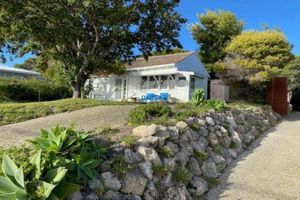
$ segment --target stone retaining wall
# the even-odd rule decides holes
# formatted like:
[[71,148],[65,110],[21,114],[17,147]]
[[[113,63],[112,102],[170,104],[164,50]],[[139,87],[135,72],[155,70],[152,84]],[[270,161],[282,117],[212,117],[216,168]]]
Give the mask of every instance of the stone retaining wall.
[[[169,200],[202,199],[207,191],[217,183],[217,179],[226,167],[254,140],[262,133],[271,127],[276,125],[280,117],[268,107],[243,110],[233,109],[220,113],[213,111],[205,114],[198,118],[190,118],[183,122],[178,122],[175,126],[167,127],[158,125],[142,126],[133,129],[133,135],[139,138],[136,143],[129,148],[124,143],[112,145],[112,155],[111,159],[104,162],[101,167],[102,173],[101,178],[89,182],[89,193],[85,194],[85,199],[134,200],[144,199],[149,200],[160,199]],[[81,195],[77,193],[77,197]]]

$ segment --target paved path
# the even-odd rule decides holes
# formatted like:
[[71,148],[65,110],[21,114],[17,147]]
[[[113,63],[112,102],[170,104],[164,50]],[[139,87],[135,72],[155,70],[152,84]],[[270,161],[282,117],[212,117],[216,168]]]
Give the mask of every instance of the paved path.
[[224,200],[293,200],[300,199],[300,112],[295,112],[286,117],[283,122],[265,134],[252,145],[249,150],[244,152],[225,172],[223,176],[221,176],[219,186],[209,192],[208,197],[209,200],[221,199]]
[[98,130],[104,127],[108,127],[108,126],[121,129],[121,130],[125,131],[126,127],[124,126],[126,117],[127,117],[129,111],[134,108],[134,105],[124,105],[120,106],[101,106],[95,107],[64,113],[49,116],[35,119],[19,123],[4,126],[0,127],[0,145],[5,147],[9,146],[13,144],[22,144],[25,140],[33,138],[40,134],[40,129],[46,129],[50,128],[59,124],[59,125],[67,127],[74,124],[75,128],[79,130],[90,131]]

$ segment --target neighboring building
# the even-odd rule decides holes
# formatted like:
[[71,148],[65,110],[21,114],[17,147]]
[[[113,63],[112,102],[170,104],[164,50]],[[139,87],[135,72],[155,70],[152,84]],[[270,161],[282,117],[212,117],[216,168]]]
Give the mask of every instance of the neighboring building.
[[138,58],[130,64],[126,65],[127,73],[121,76],[98,77],[96,76],[91,78],[87,83],[91,85],[93,89],[89,98],[113,100],[140,99],[148,93],[153,93],[157,95],[161,93],[168,93],[170,98],[176,101],[185,102],[189,101],[195,88],[202,88],[207,93],[209,75],[196,53],[192,52],[173,54],[149,57],[147,62],[144,58]]
[[19,78],[17,79],[28,78],[34,77],[37,78],[41,78],[41,74],[37,72],[33,71],[11,67],[7,67],[7,66],[0,65],[0,78]]

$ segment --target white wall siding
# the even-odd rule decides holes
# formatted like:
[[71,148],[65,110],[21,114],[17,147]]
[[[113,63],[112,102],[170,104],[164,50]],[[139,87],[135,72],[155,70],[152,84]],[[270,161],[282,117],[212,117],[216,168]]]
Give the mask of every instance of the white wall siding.
[[91,81],[92,79],[93,90],[90,95],[91,95],[91,98],[105,100],[116,100],[116,96],[115,92],[116,86],[116,81],[115,77],[106,77],[104,78],[92,78]]

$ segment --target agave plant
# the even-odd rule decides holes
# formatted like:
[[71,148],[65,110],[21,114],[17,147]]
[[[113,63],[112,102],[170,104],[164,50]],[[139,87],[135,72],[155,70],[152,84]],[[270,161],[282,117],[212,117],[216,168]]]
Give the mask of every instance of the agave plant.
[[[34,199],[47,200],[45,199],[57,200],[65,198],[70,194],[78,190],[79,190],[79,186],[75,184],[67,183],[64,180],[66,174],[68,170],[64,167],[60,167],[49,170],[43,172],[42,166],[41,149],[31,158],[30,163],[34,166],[30,177],[24,177],[23,169],[17,167],[15,163],[5,154],[3,155],[2,168],[3,173],[5,177],[0,177],[0,199],[15,200],[21,200]],[[26,178],[26,184],[24,183]]]
[[18,168],[14,162],[5,154],[3,156],[2,168],[2,172],[5,175],[0,177],[0,199],[11,200],[16,200],[16,199],[21,200],[25,200],[29,197],[26,191],[24,180],[24,175],[23,170],[22,168]]
[[203,89],[198,88],[196,89],[195,90],[192,95],[192,103],[197,106],[202,105],[204,103],[205,99],[205,93]]

